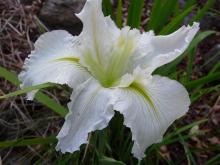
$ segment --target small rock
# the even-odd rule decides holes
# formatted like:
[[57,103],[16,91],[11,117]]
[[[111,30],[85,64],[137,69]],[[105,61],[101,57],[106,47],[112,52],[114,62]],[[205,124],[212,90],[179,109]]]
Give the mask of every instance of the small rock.
[[86,1],[87,0],[46,0],[43,5],[42,9],[40,10],[39,17],[42,22],[51,30],[58,29],[63,29],[68,31],[74,35],[78,35],[81,31],[83,26],[81,22],[75,15],[75,13],[79,13],[83,7]]

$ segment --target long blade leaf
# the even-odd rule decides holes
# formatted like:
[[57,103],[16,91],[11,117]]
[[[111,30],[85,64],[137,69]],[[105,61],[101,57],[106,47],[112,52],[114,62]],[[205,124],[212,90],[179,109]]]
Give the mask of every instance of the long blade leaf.
[[127,23],[130,27],[134,28],[138,28],[140,27],[141,19],[141,15],[144,4],[144,0],[131,0],[130,3],[129,9],[128,12],[128,18]]
[[44,137],[46,138],[41,137],[37,138],[23,139],[12,140],[8,141],[4,141],[0,142],[0,148],[15,147],[25,146],[30,145],[45,144],[53,143],[57,141],[56,137],[52,136],[50,137]]
[[198,11],[196,15],[192,18],[191,23],[195,22],[193,21],[198,21],[205,15],[208,10],[209,9],[214,5],[215,1],[216,0],[208,0],[204,6],[203,7],[203,8]]
[[3,99],[16,96],[30,92],[34,90],[37,90],[50,87],[54,86],[54,84],[50,83],[44,83],[46,84],[42,84],[34,86],[23,88],[25,89],[18,90],[14,92],[12,92],[2,96],[0,96],[0,99]]
[[116,23],[119,28],[123,27],[122,26],[122,0],[119,0],[118,3],[116,17]]
[[173,18],[171,22],[162,29],[159,34],[164,35],[164,34],[168,34],[172,32],[178,28],[186,16],[193,10],[195,6],[192,6],[188,8],[180,14],[174,18]]
[[[65,117],[66,113],[67,115],[68,110],[59,104],[57,103],[52,99],[43,93],[39,91],[36,95],[35,97],[36,99],[37,100],[44,105],[45,105],[55,112],[59,114],[61,117]],[[8,71],[4,68],[0,66],[0,76],[4,78],[13,84],[17,86],[19,86],[20,83],[17,77],[14,73]]]
[[218,72],[216,73],[210,74],[199,79],[189,82],[188,82],[185,84],[183,84],[187,87],[186,88],[190,89],[196,87],[200,85],[203,85],[211,82],[216,80],[220,80],[220,72]]

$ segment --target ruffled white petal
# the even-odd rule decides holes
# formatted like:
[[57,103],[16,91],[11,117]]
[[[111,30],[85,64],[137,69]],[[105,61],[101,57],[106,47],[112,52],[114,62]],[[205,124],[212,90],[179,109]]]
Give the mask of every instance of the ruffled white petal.
[[189,97],[187,92],[183,86],[177,82],[169,79],[165,77],[155,76],[146,78],[136,75],[136,81],[132,83],[137,83],[136,86],[131,84],[129,88],[120,88],[116,90],[114,94],[115,96],[114,110],[116,110],[123,114],[124,118],[124,124],[130,128],[132,133],[132,138],[134,141],[134,145],[132,149],[132,152],[136,158],[141,159],[144,157],[144,153],[146,148],[152,144],[161,141],[163,135],[167,129],[175,120],[184,115],[187,111],[189,107],[190,103]]
[[135,63],[139,64],[142,68],[146,68],[146,72],[150,74],[157,68],[174,60],[175,59],[184,52],[198,31],[199,29],[199,23],[195,23],[191,26],[183,26],[175,32],[169,35],[165,36],[159,36],[147,35],[143,34],[139,44],[142,51],[143,53],[145,49],[146,54],[142,58],[136,59]]
[[73,152],[79,149],[80,145],[87,142],[88,133],[95,130],[100,130],[106,127],[108,123],[114,114],[113,107],[110,99],[111,97],[111,90],[103,88],[94,80],[89,80],[83,84],[75,91],[73,93],[71,97],[71,101],[68,105],[69,111],[70,111],[66,118],[65,122],[62,128],[57,137],[58,139],[58,143],[56,149],[61,151],[62,153],[69,152]]
[[[67,84],[71,87],[73,87],[77,84],[87,80],[89,76],[87,72],[81,67],[76,63],[68,61],[62,60],[56,60],[62,58],[78,58],[79,56],[75,48],[78,46],[76,38],[67,32],[62,30],[55,30],[57,31],[48,32],[42,35],[38,39],[35,44],[35,50],[30,53],[29,57],[25,61],[23,69],[25,69],[19,75],[19,80],[22,82],[21,87],[24,87],[36,85],[48,82],[63,84]],[[33,99],[34,92],[28,94],[28,99]]]
[[[82,44],[82,55],[88,57],[86,56],[91,56],[95,62],[100,65],[105,65],[108,59],[107,54],[111,48],[111,46],[116,37],[118,36],[120,31],[110,17],[104,17],[102,10],[102,1],[100,0],[87,0],[82,11],[78,14],[77,15],[81,20],[83,23],[83,29],[81,34],[80,35],[81,40]],[[88,65],[84,59],[80,59],[82,63],[86,63]]]

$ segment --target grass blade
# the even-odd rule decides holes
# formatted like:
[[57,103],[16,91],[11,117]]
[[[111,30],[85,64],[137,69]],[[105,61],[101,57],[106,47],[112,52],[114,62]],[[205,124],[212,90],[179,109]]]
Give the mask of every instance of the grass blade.
[[196,48],[199,43],[206,38],[211,35],[217,32],[213,31],[205,31],[200,33],[199,33],[191,43],[188,48],[185,52],[184,54],[188,55],[187,70],[186,81],[189,81],[191,77],[193,69],[193,62],[195,61],[196,55]]
[[103,11],[104,15],[107,16],[109,15],[113,17],[112,8],[111,0],[104,0],[102,1]]
[[187,53],[191,51],[193,49],[202,41],[209,36],[216,33],[216,31],[208,30],[209,31],[205,31],[198,33],[189,46],[185,53]]
[[[214,73],[216,71],[220,68],[220,61],[218,61],[214,66],[209,73],[210,74]],[[220,55],[220,52],[217,54]]]
[[8,141],[4,141],[0,142],[0,148],[15,147],[25,146],[30,145],[45,144],[47,144],[57,142],[57,141],[56,137],[52,136],[50,137],[44,137],[46,138],[41,137],[37,138],[25,139],[20,139]]
[[208,121],[207,119],[201,119],[203,120],[196,121],[183,127],[179,128],[178,128],[173,132],[172,132],[166,136],[164,137],[163,141],[165,141],[177,135],[178,135],[178,134],[190,129],[191,128],[197,125],[199,125]]
[[141,15],[144,4],[144,0],[131,0],[130,3],[129,9],[128,12],[128,18],[127,23],[130,27],[134,28],[138,28],[140,27],[141,19]]
[[116,160],[108,157],[104,157],[99,160],[99,165],[125,165],[123,162],[119,161]]
[[189,53],[188,54],[188,59],[186,73],[187,73],[186,76],[186,81],[189,81],[191,78],[193,70],[193,65],[195,60],[196,54],[196,49],[195,48]]
[[122,26],[122,0],[118,0],[117,10],[116,17],[116,23],[119,28],[123,27]]
[[[179,137],[175,138],[175,136],[179,136],[177,135],[188,130],[197,125],[199,125],[203,123],[209,121],[206,119],[201,119],[203,120],[196,121],[183,127],[175,129],[174,131],[168,134],[166,134],[162,141],[163,142],[157,143],[159,144],[155,144],[148,150],[148,154],[149,153],[156,149],[157,151],[158,147],[159,147],[163,145],[169,144],[179,141]],[[184,140],[189,138],[193,136],[200,135],[198,134],[193,134],[195,135],[191,134],[193,135],[184,135],[183,138]]]
[[217,155],[206,162],[205,165],[218,165],[220,161],[220,154],[217,154]]
[[56,102],[45,94],[41,92],[38,92],[35,97],[37,100],[38,101],[44,105],[45,105],[52,110],[58,114],[62,117],[65,117],[68,112],[68,110],[64,107]]
[[200,89],[200,88],[191,94],[190,101],[191,99],[191,104],[198,100],[200,98],[204,95],[212,92],[215,91],[217,92],[219,90],[220,92],[220,85],[217,85],[212,87],[204,89]]
[[218,72],[216,73],[210,74],[201,78],[197,80],[192,81],[184,84],[186,88],[190,89],[193,88],[197,87],[197,86],[206,84],[216,80],[220,80],[220,72]]
[[195,5],[196,4],[196,0],[186,0],[186,4],[184,5],[184,9],[186,9],[190,7],[191,6]]
[[196,165],[197,164],[194,157],[193,156],[190,150],[187,145],[187,144],[184,139],[182,135],[180,134],[182,133],[178,133],[178,135],[180,142],[183,146],[185,153],[185,154],[187,158],[188,164]]
[[172,32],[178,28],[176,27],[179,27],[182,22],[187,15],[193,10],[195,6],[192,6],[190,7],[185,10],[180,14],[173,18],[171,22],[164,27],[164,28],[158,33],[162,35],[171,33]]
[[[38,101],[52,110],[57,113],[62,117],[63,117],[67,114],[68,110],[59,104],[57,103],[52,99],[43,93],[42,92],[38,92],[35,97]],[[19,86],[19,84],[20,84],[18,79],[16,75],[8,71],[4,68],[0,66],[0,76],[4,78],[13,84],[17,86]]]
[[169,21],[169,17],[173,14],[175,13],[177,6],[177,0],[165,0],[161,1],[154,1],[153,6],[152,13],[150,17],[150,20],[148,26],[149,29],[153,29],[156,32],[160,31],[163,26]]
[[50,87],[54,86],[54,84],[50,83],[47,83],[38,85],[35,86],[27,87],[23,89],[13,92],[7,94],[2,96],[0,96],[0,99],[3,99],[12,97],[27,93],[33,91],[33,90],[37,90]]
[[6,69],[0,66],[0,76],[5,78],[7,80],[13,84],[17,86],[20,84],[19,80],[18,80],[16,75],[15,77],[15,74],[10,72]]
[[200,9],[197,13],[192,19],[190,22],[191,24],[195,21],[199,21],[206,13],[214,4],[215,2],[215,0],[208,0],[205,5],[204,5],[202,9]]
[[161,8],[161,4],[162,4],[161,0],[155,0],[153,3],[153,7],[152,7],[149,21],[148,25],[148,29],[151,30],[155,30],[157,29],[157,25],[155,24],[157,24],[157,20],[159,19]]

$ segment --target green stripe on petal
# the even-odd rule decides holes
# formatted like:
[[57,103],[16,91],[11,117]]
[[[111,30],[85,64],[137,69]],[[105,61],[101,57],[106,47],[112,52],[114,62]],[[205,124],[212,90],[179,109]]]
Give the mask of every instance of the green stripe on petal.
[[78,63],[80,59],[76,57],[62,57],[64,58],[60,58],[53,60],[56,61],[67,61],[71,62]]
[[141,94],[141,97],[142,95],[149,104],[153,110],[157,113],[158,113],[158,112],[155,106],[151,97],[146,90],[140,83],[134,82],[128,87],[134,90],[140,94]]

